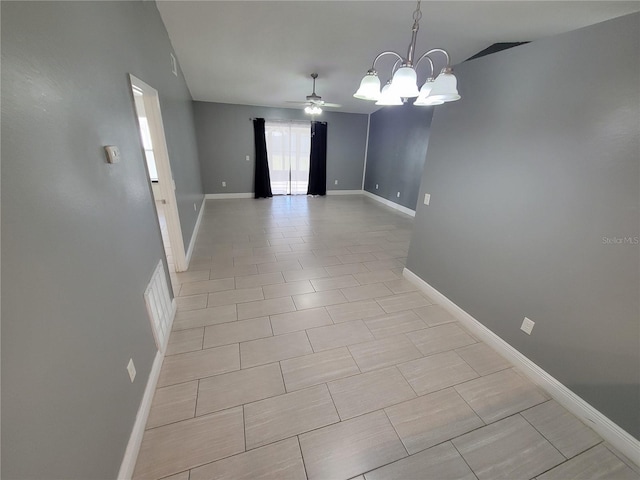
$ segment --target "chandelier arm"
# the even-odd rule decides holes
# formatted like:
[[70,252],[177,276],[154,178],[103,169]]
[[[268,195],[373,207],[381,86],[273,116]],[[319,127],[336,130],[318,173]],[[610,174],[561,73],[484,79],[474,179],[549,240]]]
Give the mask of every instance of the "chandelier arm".
[[401,61],[405,60],[397,53],[392,51],[386,51],[377,55],[373,62],[371,70],[375,71],[375,66],[378,60],[382,57],[386,55],[394,55]]
[[422,57],[426,57],[432,53],[441,53],[445,55],[447,62],[446,67],[450,67],[450,57],[447,51],[443,49],[439,48],[435,48],[426,52]]
[[415,65],[416,72],[420,62],[424,59],[426,59],[429,63],[431,72],[429,76],[429,77],[433,77],[434,73],[434,65],[432,60],[428,55],[428,53],[424,53],[418,60]]

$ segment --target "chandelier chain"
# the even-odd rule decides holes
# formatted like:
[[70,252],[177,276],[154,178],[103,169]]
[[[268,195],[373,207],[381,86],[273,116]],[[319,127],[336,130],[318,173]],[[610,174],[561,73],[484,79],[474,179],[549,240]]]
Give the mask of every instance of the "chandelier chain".
[[419,0],[418,0],[416,9],[413,13],[413,15],[414,23],[418,23],[420,21],[422,17],[422,13],[420,9],[420,5],[421,1]]

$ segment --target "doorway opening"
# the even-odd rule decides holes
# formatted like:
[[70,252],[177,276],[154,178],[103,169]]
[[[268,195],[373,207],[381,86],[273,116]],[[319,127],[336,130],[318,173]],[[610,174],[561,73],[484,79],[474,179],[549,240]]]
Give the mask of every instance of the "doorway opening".
[[187,269],[185,252],[175,194],[175,183],[172,176],[157,90],[130,74],[131,85],[140,134],[146,162],[148,176],[154,198],[159,225],[161,232],[167,263],[170,273],[183,271]]
[[290,121],[265,121],[265,131],[272,195],[307,195],[308,186],[311,140],[311,124],[307,121],[294,122]]

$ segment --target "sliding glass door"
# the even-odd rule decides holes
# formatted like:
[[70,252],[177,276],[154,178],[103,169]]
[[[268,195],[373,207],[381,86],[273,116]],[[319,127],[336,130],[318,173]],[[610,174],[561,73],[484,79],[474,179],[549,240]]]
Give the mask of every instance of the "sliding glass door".
[[289,195],[306,194],[308,186],[310,150],[310,122],[285,122],[265,121],[265,130],[271,187],[273,195]]

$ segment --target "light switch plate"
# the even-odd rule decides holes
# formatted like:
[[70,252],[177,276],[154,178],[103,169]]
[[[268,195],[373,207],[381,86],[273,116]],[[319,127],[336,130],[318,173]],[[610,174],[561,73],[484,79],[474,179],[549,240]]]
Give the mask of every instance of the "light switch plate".
[[530,319],[526,317],[525,317],[521,326],[521,330],[526,333],[526,334],[531,335],[535,322]]
[[114,164],[120,162],[120,152],[118,147],[116,146],[105,146],[104,148],[106,155],[108,163]]
[[430,201],[430,194],[426,193],[425,192],[424,199],[424,203],[425,205],[429,205]]
[[129,362],[127,366],[127,370],[129,374],[131,382],[133,383],[134,380],[136,375],[136,370],[132,359],[130,358]]

